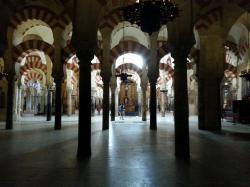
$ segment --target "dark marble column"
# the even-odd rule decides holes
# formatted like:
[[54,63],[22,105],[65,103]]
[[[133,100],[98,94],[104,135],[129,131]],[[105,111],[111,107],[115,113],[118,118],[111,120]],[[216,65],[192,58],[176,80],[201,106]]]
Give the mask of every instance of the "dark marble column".
[[116,96],[117,82],[116,84],[117,79],[114,75],[113,77],[112,75],[110,83],[111,91],[111,107],[110,105],[111,111],[111,121],[115,121],[115,114],[116,110],[115,112],[116,100]]
[[[180,47],[175,49],[177,50],[176,51],[174,55],[175,62],[174,77],[174,111],[175,133],[175,154],[177,158],[185,158],[185,159],[190,157],[189,138],[189,117],[188,102],[187,81],[187,64],[188,47],[184,48],[184,49]],[[185,45],[185,42],[182,42],[181,45]]]
[[150,112],[150,129],[152,130],[156,130],[157,128],[157,106],[156,89],[156,81],[150,81],[150,106],[149,104]]
[[199,110],[200,108],[199,115],[199,129],[204,130],[218,131],[221,130],[221,102],[220,97],[221,99],[220,90],[221,80],[224,75],[224,71],[225,51],[220,47],[224,45],[224,41],[221,34],[218,30],[211,30],[210,33],[205,34],[200,36],[201,44],[200,53],[200,57],[197,68],[197,72],[199,81]]
[[204,82],[200,77],[198,80],[198,127],[200,130],[204,130],[205,129],[204,125],[205,119],[205,114],[204,99]]
[[55,103],[55,120],[54,129],[56,130],[60,130],[61,128],[61,123],[62,107],[62,98],[61,91],[62,79],[60,78],[55,78],[56,87],[56,91],[55,94],[56,92]]
[[202,86],[201,87],[199,93],[200,91],[199,98],[199,104],[200,104],[202,108],[201,113],[199,113],[199,129],[203,130],[207,130],[216,131],[221,130],[221,116],[220,95],[220,79],[215,77],[214,78],[210,77],[201,81]]
[[151,36],[150,37],[150,57],[148,61],[148,77],[150,84],[150,102],[149,106],[150,112],[150,129],[152,130],[156,130],[157,128],[157,106],[156,87],[156,83],[159,76],[159,62],[157,54],[157,44],[158,32],[153,32]]
[[13,129],[13,114],[14,98],[13,100],[14,96],[14,91],[15,79],[15,75],[13,73],[9,73],[7,78],[8,82],[8,89],[7,104],[6,121],[6,129]]
[[142,99],[143,97],[142,102],[142,121],[147,121],[147,115],[146,104],[147,106],[146,99],[146,89],[143,89],[142,92]]
[[111,89],[111,121],[115,121],[115,92],[116,94],[115,90],[116,89]]
[[103,82],[103,107],[102,105],[103,111],[103,130],[105,130],[109,129],[109,116],[110,110],[109,93],[109,86],[110,78],[110,74],[108,73],[102,72],[104,73],[101,73],[102,78]]
[[82,42],[80,46],[82,47],[77,49],[77,57],[79,58],[80,62],[79,84],[79,120],[78,141],[78,145],[77,154],[78,158],[80,158],[87,157],[91,155],[91,68],[90,63],[94,56],[92,49],[94,49],[94,46],[87,42],[86,43]]
[[47,121],[51,121],[52,111],[52,105],[51,107],[52,103],[51,100],[52,102],[52,93],[50,89],[48,87],[47,92],[47,98],[46,113],[46,119]]
[[147,105],[147,101],[146,94],[148,86],[148,80],[145,74],[144,75],[141,79],[142,79],[141,83],[142,97],[141,111],[142,113],[142,121],[147,121],[147,111],[146,109]]

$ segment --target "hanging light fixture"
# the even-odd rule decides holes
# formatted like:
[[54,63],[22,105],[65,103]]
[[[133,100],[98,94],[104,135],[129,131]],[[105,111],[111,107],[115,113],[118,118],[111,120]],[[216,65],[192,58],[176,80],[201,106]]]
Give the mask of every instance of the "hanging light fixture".
[[0,80],[4,79],[5,78],[6,79],[8,75],[7,73],[1,72],[0,73]]
[[171,0],[139,0],[134,3],[134,4],[126,6],[123,10],[123,17],[125,21],[128,21],[133,24],[136,24],[141,27],[141,30],[150,34],[151,35],[153,31],[154,32],[159,30],[161,26],[166,24],[168,22],[172,21],[179,15],[179,11],[178,7],[174,4],[169,1]]
[[250,29],[249,27],[250,23],[249,16],[249,12],[247,12],[247,17],[248,25],[247,29],[248,35],[247,41],[248,39],[247,43],[248,41],[248,54],[247,67],[246,71],[241,72],[241,73],[240,77],[244,78],[248,81],[250,81],[250,51],[249,46],[250,48],[249,43],[249,29]]
[[[122,82],[123,83],[127,84],[128,80],[128,77],[132,77],[133,76],[126,73],[128,72],[125,72],[126,68],[125,71],[123,67],[125,63],[125,54],[123,54],[122,59],[122,68],[120,74],[117,74],[116,77],[120,77],[120,79]],[[125,22],[123,22],[123,31],[122,42],[124,42],[125,34]]]

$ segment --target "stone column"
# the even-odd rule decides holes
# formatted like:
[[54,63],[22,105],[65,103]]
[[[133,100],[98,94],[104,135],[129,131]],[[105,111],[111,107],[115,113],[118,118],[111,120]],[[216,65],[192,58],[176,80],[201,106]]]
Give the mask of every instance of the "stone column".
[[224,72],[224,68],[223,66],[225,58],[225,52],[222,47],[224,41],[221,35],[217,30],[200,36],[201,42],[200,56],[200,60],[197,67],[197,70],[199,85],[198,97],[199,103],[198,102],[199,108],[199,129],[206,130],[221,130],[221,117],[220,94],[220,88],[221,80],[223,76]]
[[54,39],[54,62],[52,72],[52,76],[54,77],[54,81],[56,85],[55,100],[55,120],[54,129],[56,130],[60,130],[61,128],[62,107],[62,82],[64,74],[63,73],[63,64],[61,58],[61,46],[62,36],[62,32],[61,28],[57,27],[53,29]]
[[115,115],[117,118],[118,114],[118,110],[119,98],[119,94],[118,89],[116,89],[115,96]]
[[40,107],[41,113],[45,114],[43,113],[46,111],[44,110],[45,104],[45,97],[46,93],[45,95],[45,90],[46,89],[42,88],[41,95],[41,100]]
[[17,94],[18,92],[17,99],[17,120],[20,120],[21,116],[22,104],[22,100],[21,102],[22,98],[22,88],[20,82],[18,85],[18,90]]
[[61,124],[62,108],[62,92],[61,94],[62,86],[62,78],[60,78],[56,77],[54,80],[56,85],[55,100],[55,120],[54,129],[56,130],[60,130],[61,128]]
[[157,79],[159,75],[159,63],[157,57],[157,42],[158,32],[154,32],[150,37],[150,58],[148,62],[148,76],[150,84],[150,106],[149,104],[150,112],[150,129],[152,130],[156,130],[157,128],[157,114],[156,87]]
[[77,56],[80,61],[79,85],[79,122],[78,143],[78,149],[77,156],[79,157],[83,157],[90,156],[91,154],[91,68],[90,63],[94,56],[94,54],[92,50],[94,47],[93,41],[81,41],[80,45],[79,43],[79,48],[77,48]]
[[138,116],[142,117],[140,116],[142,116],[141,112],[142,100],[142,91],[140,87],[137,88],[138,98]]
[[116,95],[115,97],[117,85],[116,84],[116,77],[113,75],[111,79],[111,121],[115,121],[115,106],[116,104],[115,99]]
[[100,11],[102,7],[98,3],[97,1],[90,1],[74,0],[74,11],[73,30],[72,43],[76,50],[77,56],[80,61],[79,88],[79,120],[78,143],[78,147],[77,154],[78,158],[90,157],[91,153],[91,68],[90,63],[94,56],[94,50],[96,46],[98,26],[98,20]]
[[156,130],[157,128],[157,106],[156,89],[156,81],[151,80],[150,83],[150,102],[149,106],[150,114],[150,129],[152,130]]
[[71,116],[72,114],[72,91],[74,91],[70,88],[68,88],[67,91],[67,107],[68,111],[67,112],[68,116]]
[[103,38],[103,61],[102,65],[101,74],[103,81],[104,85],[103,86],[103,130],[109,129],[109,109],[110,105],[109,100],[109,84],[112,73],[111,72],[110,53],[110,46],[111,40],[110,42],[111,36],[111,29],[107,28],[105,28],[101,30],[101,31]]
[[15,81],[14,86],[14,99],[13,97],[14,101],[13,105],[14,111],[13,116],[13,120],[16,121],[18,120],[18,98],[19,92],[18,94],[19,90],[18,81]]
[[165,117],[165,113],[166,109],[165,110],[166,102],[166,93],[162,92],[160,93],[161,101],[161,105],[160,103],[161,109],[162,118],[163,117]]
[[189,158],[189,119],[188,101],[187,80],[187,64],[186,66],[189,47],[185,46],[186,45],[184,44],[188,42],[189,41],[185,40],[177,42],[183,46],[177,47],[174,56],[175,61],[174,78],[174,111],[175,133],[175,153],[176,157],[181,158]]
[[141,84],[142,94],[142,105],[141,109],[142,117],[142,121],[147,121],[147,100],[146,95],[148,84],[149,83],[145,82]]
[[101,74],[103,82],[103,99],[102,103],[103,115],[103,130],[105,130],[109,129],[109,110],[110,106],[109,99],[109,86],[110,78],[110,74],[106,73],[107,72],[102,72]]
[[7,78],[8,84],[7,101],[7,105],[6,120],[6,129],[13,129],[13,108],[14,104],[13,102],[14,94],[15,76],[14,64],[12,59],[12,55],[10,50],[7,50],[4,57],[5,66],[8,74]]
[[47,102],[46,113],[46,117],[47,119],[45,120],[50,121],[51,121],[52,111],[52,89],[51,91],[49,87],[47,90]]

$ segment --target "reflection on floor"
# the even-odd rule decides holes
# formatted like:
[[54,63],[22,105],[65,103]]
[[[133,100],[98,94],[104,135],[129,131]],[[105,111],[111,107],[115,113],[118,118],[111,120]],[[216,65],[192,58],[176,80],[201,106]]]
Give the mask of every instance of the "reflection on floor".
[[0,124],[0,187],[30,186],[55,187],[59,186],[72,187],[93,187],[97,186],[104,187],[127,187],[139,187],[143,186],[162,187],[188,186],[197,187],[231,187],[250,186],[250,125],[233,124],[228,122],[223,122],[223,132],[215,133],[197,130],[197,116],[190,117],[190,141],[191,157],[189,162],[176,160],[174,154],[174,130],[173,117],[170,113],[165,118],[158,116],[158,131],[149,131],[149,120],[146,122],[142,122],[140,117],[125,117],[125,120],[121,120],[117,117],[115,122],[112,122],[109,130],[105,131],[101,131],[101,116],[92,117],[92,156],[89,160],[79,161],[76,160],[77,139],[77,117],[63,117],[63,129],[59,131],[53,131],[53,122],[46,122],[44,117],[24,119],[19,123],[15,124],[15,129],[10,131],[4,130],[4,123]]

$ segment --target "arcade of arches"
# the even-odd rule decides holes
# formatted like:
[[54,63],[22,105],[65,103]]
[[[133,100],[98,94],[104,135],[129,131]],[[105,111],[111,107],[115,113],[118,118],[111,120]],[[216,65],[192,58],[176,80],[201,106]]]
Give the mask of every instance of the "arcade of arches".
[[[250,19],[247,10],[250,10],[250,2],[242,0],[204,1],[200,0],[189,1],[185,0],[175,0],[182,11],[175,21],[162,26],[159,31],[149,34],[142,32],[138,26],[122,20],[120,12],[120,8],[136,0],[75,0],[73,6],[73,1],[62,0],[50,2],[45,0],[31,1],[12,1],[0,1],[0,34],[0,70],[1,74],[0,87],[0,121],[6,121],[6,129],[13,129],[13,121],[22,120],[27,114],[44,115],[44,120],[51,120],[51,116],[55,114],[55,129],[61,129],[61,115],[79,115],[78,156],[89,156],[91,152],[90,140],[91,116],[102,115],[103,130],[108,129],[110,121],[114,121],[118,113],[118,104],[125,103],[126,115],[133,115],[140,116],[142,121],[150,120],[150,129],[157,130],[157,112],[164,116],[167,112],[174,111],[175,125],[176,156],[189,157],[188,115],[198,115],[198,128],[205,130],[221,130],[221,111],[231,111],[233,100],[249,100],[250,92],[250,83],[238,76],[247,69],[247,63],[249,58],[249,37]],[[119,75],[126,72],[129,76],[127,82],[122,82]],[[151,116],[147,120],[147,113]]]

